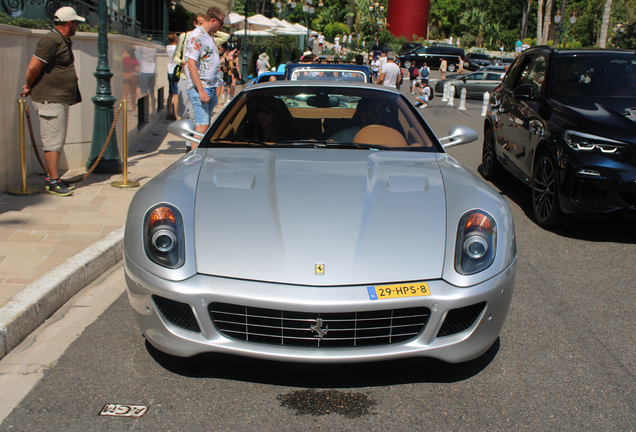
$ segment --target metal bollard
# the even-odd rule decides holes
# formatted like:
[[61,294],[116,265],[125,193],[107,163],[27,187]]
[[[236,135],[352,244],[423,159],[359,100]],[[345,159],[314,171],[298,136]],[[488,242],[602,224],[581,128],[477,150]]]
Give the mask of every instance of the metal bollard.
[[122,122],[123,136],[123,165],[122,169],[123,175],[123,181],[116,181],[111,183],[111,186],[115,187],[124,188],[130,188],[139,187],[140,183],[137,181],[128,181],[128,141],[127,118],[127,100],[123,99],[121,103],[124,114]]
[[481,116],[486,116],[487,112],[487,108],[489,103],[490,96],[489,92],[485,92],[483,96],[483,104]]
[[20,152],[21,174],[21,188],[16,188],[10,189],[6,192],[11,195],[27,195],[36,194],[40,192],[38,188],[27,187],[26,182],[26,156],[25,143],[24,124],[25,106],[26,100],[21,99],[17,101],[19,105],[19,136]]
[[447,106],[454,106],[455,87],[451,85],[449,85],[449,93]]
[[467,91],[466,88],[462,88],[461,92],[460,93],[460,104],[458,108],[460,110],[466,110],[466,95]]
[[441,100],[443,102],[447,102],[448,100],[449,87],[450,83],[449,82],[445,82],[443,86],[443,96]]

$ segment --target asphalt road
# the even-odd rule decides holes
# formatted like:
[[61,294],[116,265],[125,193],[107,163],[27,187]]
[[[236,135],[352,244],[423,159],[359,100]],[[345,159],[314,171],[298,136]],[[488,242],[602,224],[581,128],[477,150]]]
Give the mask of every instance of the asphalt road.
[[[315,365],[285,364],[214,355],[180,359],[165,355],[146,345],[132,317],[125,295],[120,296],[95,322],[87,326],[58,360],[45,369],[44,377],[0,425],[1,431],[78,430],[358,430],[363,431],[404,430],[632,430],[636,428],[635,372],[636,296],[635,292],[636,232],[630,222],[613,220],[602,222],[574,221],[565,231],[551,232],[540,229],[530,220],[530,191],[512,177],[492,185],[508,199],[515,220],[518,245],[518,275],[511,309],[500,340],[480,359],[457,365],[422,359],[355,365]],[[466,112],[442,104],[440,94],[421,112],[440,138],[455,124],[464,124],[480,132],[480,141],[450,149],[448,153],[477,173],[481,155],[481,101],[468,101]],[[141,418],[99,416],[100,410],[109,403],[147,406],[147,413]],[[124,284],[121,266],[91,287],[96,290]],[[51,321],[61,323],[75,306],[70,305]],[[27,342],[37,344],[38,336]]]

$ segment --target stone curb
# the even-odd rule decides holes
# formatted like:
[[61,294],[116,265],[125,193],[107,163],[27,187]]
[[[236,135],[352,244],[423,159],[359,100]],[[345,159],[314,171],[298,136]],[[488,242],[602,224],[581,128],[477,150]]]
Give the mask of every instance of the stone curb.
[[31,283],[10,299],[0,310],[0,360],[4,357],[72,297],[96,279],[122,259],[123,255],[123,244],[124,226],[111,232],[108,236],[89,246]]

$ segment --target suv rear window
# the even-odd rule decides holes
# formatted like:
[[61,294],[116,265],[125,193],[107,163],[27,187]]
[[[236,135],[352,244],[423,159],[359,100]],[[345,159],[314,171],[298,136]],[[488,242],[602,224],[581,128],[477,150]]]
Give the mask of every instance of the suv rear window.
[[483,54],[475,53],[471,53],[470,57],[476,59],[490,60],[489,59],[489,57],[487,55]]

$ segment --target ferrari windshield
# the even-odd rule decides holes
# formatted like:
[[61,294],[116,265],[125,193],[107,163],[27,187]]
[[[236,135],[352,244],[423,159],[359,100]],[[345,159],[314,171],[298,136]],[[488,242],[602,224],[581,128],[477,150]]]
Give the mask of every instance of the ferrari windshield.
[[243,92],[224,110],[202,142],[202,147],[229,146],[274,146],[319,147],[378,150],[442,151],[437,140],[420,115],[404,97],[394,92],[379,90],[371,85],[355,86],[319,86],[294,84],[287,86],[274,85]]

